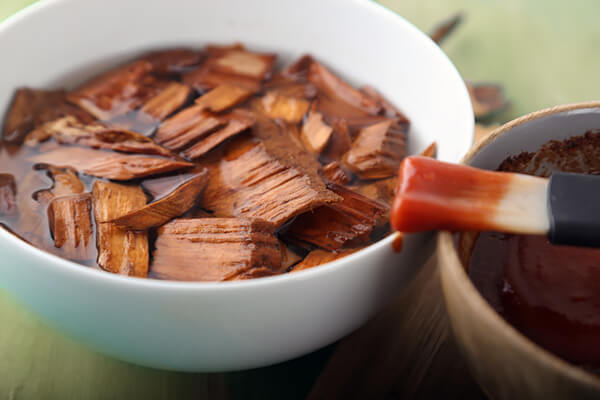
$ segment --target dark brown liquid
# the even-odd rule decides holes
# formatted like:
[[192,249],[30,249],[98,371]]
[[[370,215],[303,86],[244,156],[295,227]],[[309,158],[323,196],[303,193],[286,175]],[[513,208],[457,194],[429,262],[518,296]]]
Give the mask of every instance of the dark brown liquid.
[[600,364],[600,289],[600,250],[584,248],[552,245],[542,236],[509,235],[483,232],[477,238],[469,263],[469,276],[485,298],[509,322],[532,340],[568,361],[597,368]]

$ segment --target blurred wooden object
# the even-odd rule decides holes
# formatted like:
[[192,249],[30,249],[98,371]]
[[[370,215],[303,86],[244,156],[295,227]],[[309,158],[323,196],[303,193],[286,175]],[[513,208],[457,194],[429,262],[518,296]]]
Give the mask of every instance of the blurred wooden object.
[[442,297],[437,258],[433,255],[407,290],[369,323],[341,341],[309,395],[309,400],[332,399],[430,399],[443,395],[444,399],[484,399],[485,397],[471,377],[452,337]]

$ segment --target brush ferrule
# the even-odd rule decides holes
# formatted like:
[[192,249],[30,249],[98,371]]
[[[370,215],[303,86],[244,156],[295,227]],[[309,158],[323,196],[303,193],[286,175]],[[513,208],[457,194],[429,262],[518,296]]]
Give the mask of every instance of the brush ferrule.
[[550,177],[548,191],[547,209],[550,225],[548,236],[551,243],[556,244],[600,247],[600,176],[557,172]]

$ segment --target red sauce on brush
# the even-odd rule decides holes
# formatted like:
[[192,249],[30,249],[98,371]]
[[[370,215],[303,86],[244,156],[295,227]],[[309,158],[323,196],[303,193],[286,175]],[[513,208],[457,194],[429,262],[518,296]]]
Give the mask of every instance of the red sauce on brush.
[[469,263],[469,275],[484,297],[514,326],[526,336],[557,355],[573,363],[600,368],[600,290],[600,249],[594,249],[551,245],[543,236],[511,235],[492,233],[482,233],[476,241]]
[[[493,215],[489,212],[502,197],[511,178],[510,175],[476,169],[471,167],[438,161],[428,157],[412,156],[404,159],[401,164],[398,175],[398,188],[391,212],[390,221],[393,228],[398,231],[407,233],[439,229],[450,230],[458,230],[473,229],[484,230],[489,227],[488,222]],[[475,188],[471,193],[457,188]],[[479,206],[474,209],[473,204]]]

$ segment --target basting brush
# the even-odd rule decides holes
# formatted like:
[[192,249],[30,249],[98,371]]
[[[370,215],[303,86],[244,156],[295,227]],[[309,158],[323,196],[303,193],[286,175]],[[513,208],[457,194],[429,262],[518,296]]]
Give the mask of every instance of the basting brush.
[[553,174],[550,179],[521,174],[483,170],[468,166],[448,163],[421,156],[412,156],[404,159],[399,169],[398,188],[390,218],[392,227],[398,231],[407,233],[432,230],[445,230],[458,231],[483,230],[522,234],[547,235],[551,243],[558,244],[600,247],[600,176],[558,172]]

